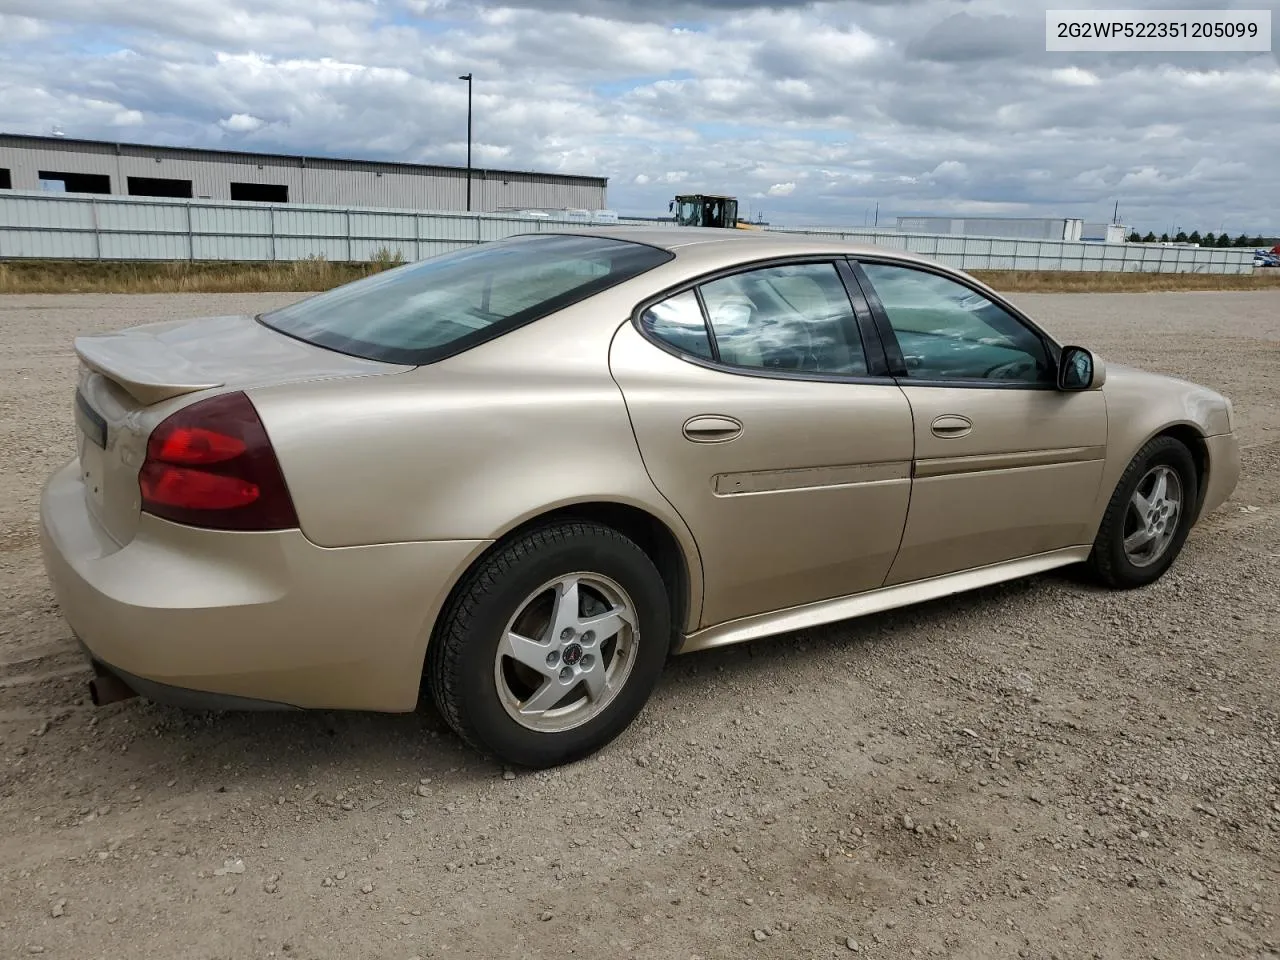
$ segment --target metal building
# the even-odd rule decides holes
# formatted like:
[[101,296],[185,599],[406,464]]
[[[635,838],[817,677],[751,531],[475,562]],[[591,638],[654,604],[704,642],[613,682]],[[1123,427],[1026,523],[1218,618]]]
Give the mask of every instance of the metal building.
[[905,232],[1031,240],[1076,241],[1081,239],[1083,220],[1071,218],[1015,218],[993,217],[963,218],[929,217],[897,217],[897,230]]
[[1110,222],[1084,222],[1082,229],[1081,240],[1092,242],[1122,243],[1127,241],[1131,228],[1122,224]]
[[[221,200],[338,205],[444,211],[467,210],[467,170],[460,167],[169,147],[52,137],[0,134],[0,189]],[[472,168],[471,175],[471,210],[479,211],[513,210],[525,207],[598,210],[606,207],[607,178],[546,173]]]

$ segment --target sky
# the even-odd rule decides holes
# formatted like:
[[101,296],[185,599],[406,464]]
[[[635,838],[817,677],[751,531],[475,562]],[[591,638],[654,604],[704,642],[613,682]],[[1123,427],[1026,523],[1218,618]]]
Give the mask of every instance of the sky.
[[[674,194],[704,191],[738,195],[743,212],[783,225],[857,225],[907,215],[1061,216],[1108,221],[1117,202],[1121,222],[1158,233],[1174,228],[1276,234],[1280,225],[1280,42],[1268,53],[1046,53],[1044,9],[1067,7],[1153,7],[1153,3],[1014,0],[844,0],[824,4],[733,0],[234,0],[0,0],[0,131],[110,140],[453,164],[466,162],[466,85],[457,76],[474,73],[474,164],[608,176],[610,206],[625,214],[661,216]],[[1157,6],[1272,9],[1273,31],[1280,32],[1280,0],[1161,0]]]

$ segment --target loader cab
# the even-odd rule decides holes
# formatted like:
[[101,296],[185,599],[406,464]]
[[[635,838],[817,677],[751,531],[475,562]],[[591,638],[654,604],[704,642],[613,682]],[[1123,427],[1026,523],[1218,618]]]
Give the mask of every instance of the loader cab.
[[677,225],[735,229],[738,225],[738,201],[733,197],[710,195],[685,195],[676,197],[669,205],[669,210],[673,212]]

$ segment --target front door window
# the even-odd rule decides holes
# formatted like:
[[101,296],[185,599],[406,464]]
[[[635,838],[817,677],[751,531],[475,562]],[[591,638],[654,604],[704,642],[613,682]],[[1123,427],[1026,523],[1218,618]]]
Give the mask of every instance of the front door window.
[[910,379],[942,381],[979,381],[1020,382],[1037,385],[1054,383],[1054,367],[1042,339],[1010,313],[977,292],[957,282],[926,271],[903,266],[865,263],[862,268],[870,279],[900,345]]

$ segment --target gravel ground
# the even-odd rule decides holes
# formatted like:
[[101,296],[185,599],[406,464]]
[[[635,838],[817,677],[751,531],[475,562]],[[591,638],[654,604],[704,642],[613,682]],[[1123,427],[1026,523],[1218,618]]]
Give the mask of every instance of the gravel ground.
[[1280,401],[1280,293],[1018,296],[1056,334],[1114,359],[1201,381],[1234,398],[1244,446],[1244,476],[1233,500],[1199,525],[1171,573],[1151,589],[1115,596],[1054,574],[894,613],[676,660],[638,724],[598,757],[554,772],[509,774],[462,749],[427,704],[416,715],[192,715],[134,700],[98,710],[87,703],[85,670],[47,588],[37,550],[38,485],[71,451],[72,336],[179,315],[250,311],[297,296],[0,297],[0,491],[0,955],[94,958],[708,957],[1264,957],[1280,949]]

